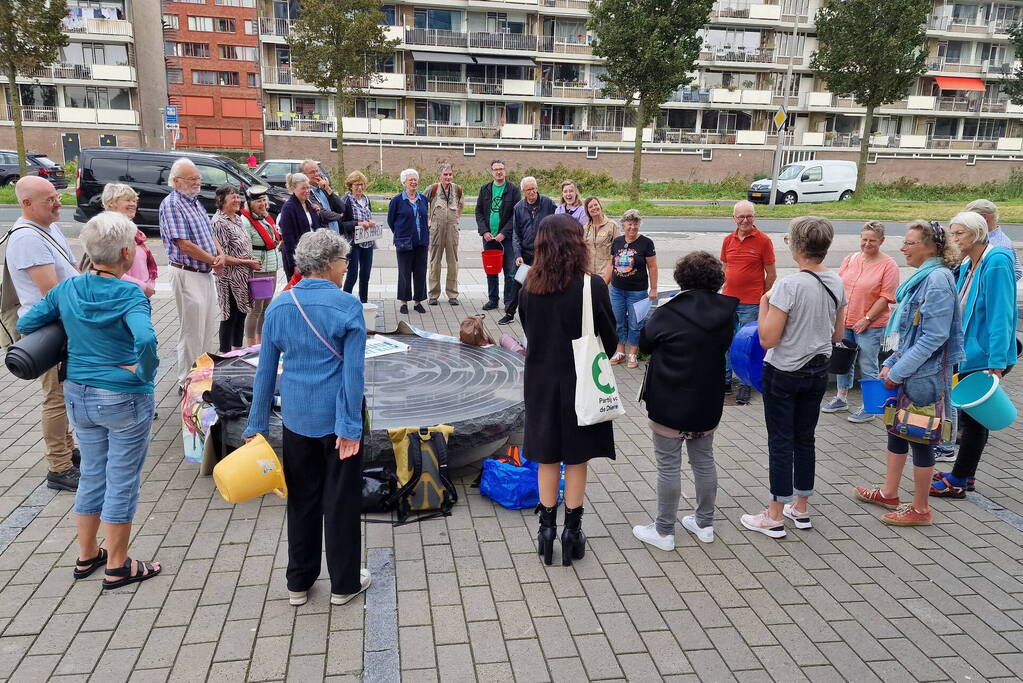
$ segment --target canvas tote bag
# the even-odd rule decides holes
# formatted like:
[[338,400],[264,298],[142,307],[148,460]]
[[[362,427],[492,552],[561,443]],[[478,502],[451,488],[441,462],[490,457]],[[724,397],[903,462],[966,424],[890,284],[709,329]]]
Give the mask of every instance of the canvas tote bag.
[[590,275],[584,275],[582,302],[582,330],[580,338],[572,340],[576,377],[575,408],[578,426],[588,426],[611,420],[625,413],[609,361],[601,341],[594,331],[591,284]]

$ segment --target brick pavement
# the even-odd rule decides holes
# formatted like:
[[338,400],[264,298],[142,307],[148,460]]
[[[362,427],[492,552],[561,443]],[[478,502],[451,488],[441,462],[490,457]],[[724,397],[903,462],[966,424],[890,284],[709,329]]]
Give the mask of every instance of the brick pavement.
[[[328,585],[321,579],[303,608],[288,607],[285,588],[286,543],[283,502],[272,496],[235,506],[225,503],[193,463],[183,462],[172,371],[176,318],[167,287],[159,287],[154,316],[165,361],[157,395],[160,413],[144,475],[131,552],[163,562],[164,574],[141,585],[101,595],[99,575],[74,583],[70,570],[76,556],[71,495],[39,488],[46,470],[38,425],[39,392],[4,373],[0,383],[0,680],[260,681],[293,680],[521,681],[618,679],[732,681],[1019,680],[1023,672],[1023,533],[1011,524],[1023,520],[1023,471],[1017,462],[1023,425],[994,435],[979,471],[978,495],[966,501],[935,501],[936,526],[902,529],[883,526],[876,510],[851,499],[851,485],[881,480],[883,436],[878,424],[853,425],[839,415],[823,415],[818,430],[818,494],[812,501],[815,529],[775,541],[740,529],[736,517],[766,500],[766,439],[759,399],[750,407],[728,407],[715,440],[720,486],[714,543],[704,546],[680,529],[677,551],[665,554],[634,539],[630,526],[650,521],[656,493],[651,439],[640,410],[632,403],[642,371],[615,368],[630,414],[615,424],[617,460],[593,462],[583,525],[590,539],[587,556],[570,568],[542,566],[535,554],[535,518],[527,511],[503,511],[470,487],[472,475],[459,478],[460,501],[451,517],[396,529],[366,524],[364,546],[378,579],[368,595],[340,608],[328,606]],[[421,326],[447,333],[484,302],[481,273],[467,271],[463,308],[430,307]],[[385,292],[395,272],[376,269],[374,292]],[[1010,374],[1007,387],[1018,405],[1023,379]],[[382,301],[387,328],[396,321],[393,300]]]

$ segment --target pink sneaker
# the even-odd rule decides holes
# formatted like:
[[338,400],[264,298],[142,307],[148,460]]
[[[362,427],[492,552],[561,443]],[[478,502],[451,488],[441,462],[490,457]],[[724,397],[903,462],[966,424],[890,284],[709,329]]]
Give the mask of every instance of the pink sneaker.
[[786,534],[783,520],[774,520],[769,517],[766,509],[756,515],[746,514],[741,516],[740,521],[745,528],[762,533],[772,538],[779,539],[785,537]]

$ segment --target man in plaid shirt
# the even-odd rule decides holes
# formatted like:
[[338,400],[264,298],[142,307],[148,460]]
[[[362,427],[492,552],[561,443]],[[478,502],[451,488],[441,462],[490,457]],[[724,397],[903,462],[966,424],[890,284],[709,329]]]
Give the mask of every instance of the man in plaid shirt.
[[171,268],[171,283],[179,319],[179,337],[177,347],[177,359],[179,392],[183,390],[183,382],[197,357],[218,348],[219,312],[217,293],[212,274],[221,275],[224,267],[224,255],[213,234],[209,215],[198,200],[202,179],[196,164],[187,158],[181,158],[172,165],[169,182],[174,189],[161,203],[159,210],[160,231]]

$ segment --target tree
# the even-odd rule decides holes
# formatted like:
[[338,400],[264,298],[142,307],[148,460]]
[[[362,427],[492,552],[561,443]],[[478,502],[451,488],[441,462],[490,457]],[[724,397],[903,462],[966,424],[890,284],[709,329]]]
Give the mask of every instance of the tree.
[[933,5],[932,0],[825,0],[815,19],[819,47],[811,57],[811,66],[824,81],[832,92],[850,95],[866,109],[857,166],[857,197],[861,197],[866,178],[866,166],[875,108],[903,99],[926,69],[926,22]]
[[0,5],[0,70],[6,78],[8,99],[14,125],[20,175],[25,175],[27,168],[20,92],[16,82],[18,75],[29,77],[46,66],[58,61],[59,49],[69,43],[63,31],[62,21],[68,16],[66,0],[1,0]]
[[593,45],[594,54],[605,59],[607,74],[602,78],[608,87],[626,100],[626,107],[635,104],[633,164],[630,199],[638,200],[641,180],[642,131],[659,112],[659,107],[681,85],[690,81],[703,41],[699,31],[706,25],[713,0],[599,0],[591,5],[590,28],[596,36]]
[[[1011,76],[1007,74],[1003,82],[1003,90],[1009,96],[1011,103],[1019,105],[1023,104],[1023,64],[1018,62]],[[1009,32],[1011,44],[1017,60],[1023,59],[1023,22],[1012,27]]]
[[343,115],[353,103],[357,95],[363,93],[377,72],[379,60],[393,54],[393,49],[400,41],[387,39],[382,23],[384,19],[378,0],[303,0],[299,18],[292,24],[288,39],[291,50],[292,69],[297,77],[312,84],[325,94],[333,96],[336,119],[337,177],[343,179],[345,175],[343,144]]

